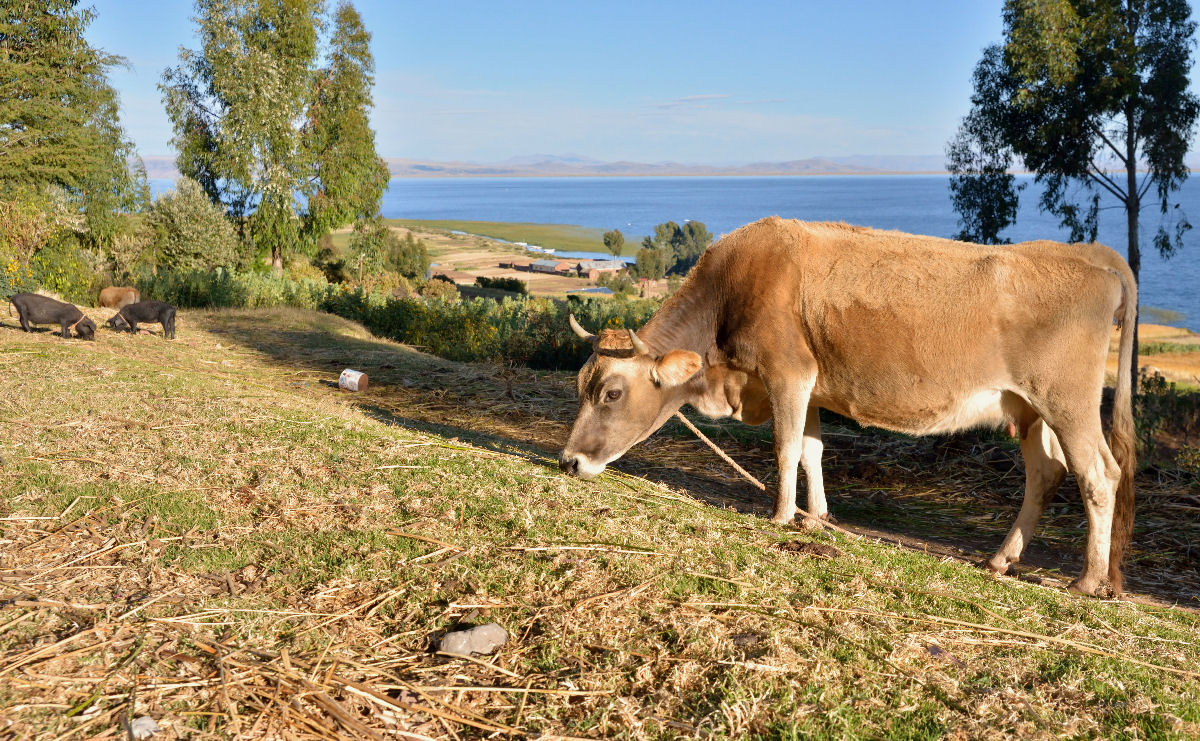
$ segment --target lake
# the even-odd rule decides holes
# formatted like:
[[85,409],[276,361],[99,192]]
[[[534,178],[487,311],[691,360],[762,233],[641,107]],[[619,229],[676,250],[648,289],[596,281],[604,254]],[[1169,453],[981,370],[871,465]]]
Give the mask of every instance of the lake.
[[[628,243],[652,232],[655,224],[669,221],[699,220],[716,236],[769,215],[817,221],[843,221],[854,224],[951,238],[957,232],[957,219],[949,200],[947,175],[866,176],[746,177],[435,178],[405,178],[392,180],[381,204],[383,215],[390,218],[443,219],[570,224],[601,229],[621,229]],[[1143,320],[1200,329],[1200,228],[1188,232],[1183,250],[1170,260],[1163,260],[1150,243],[1159,223],[1157,209],[1151,205],[1143,211],[1141,289]],[[1017,224],[1004,234],[1013,241],[1067,238],[1053,217],[1038,212],[1039,189],[1030,176],[1018,178],[1025,184]],[[1125,215],[1114,199],[1103,201],[1099,239],[1125,255]],[[1200,225],[1200,183],[1195,175],[1187,181],[1176,199]],[[1165,320],[1146,307],[1174,312],[1180,316]]]
[[[950,204],[947,175],[866,176],[748,177],[440,178],[392,179],[382,205],[383,215],[390,218],[449,219],[570,224],[605,229],[621,229],[628,243],[652,232],[654,225],[667,221],[699,220],[716,236],[769,215],[817,221],[835,221],[951,238],[958,230],[957,217]],[[1188,232],[1183,250],[1170,260],[1162,260],[1150,242],[1158,225],[1156,207],[1145,208],[1141,230],[1142,264],[1140,279],[1143,321],[1159,321],[1200,331],[1200,228]],[[1014,242],[1036,239],[1065,240],[1068,235],[1051,216],[1038,212],[1039,189],[1029,175],[1018,179],[1025,184],[1016,225],[1004,234]],[[1124,210],[1111,198],[1102,203],[1099,240],[1126,254]],[[1194,176],[1187,181],[1176,199],[1200,225],[1200,181]],[[1165,321],[1145,308],[1173,311],[1181,316]]]

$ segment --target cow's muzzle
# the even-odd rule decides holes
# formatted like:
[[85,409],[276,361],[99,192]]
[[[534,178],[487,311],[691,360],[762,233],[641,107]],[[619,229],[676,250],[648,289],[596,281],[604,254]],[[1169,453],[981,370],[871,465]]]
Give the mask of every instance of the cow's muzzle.
[[560,470],[565,473],[572,476],[577,476],[579,469],[579,461],[578,457],[564,453],[560,455],[559,464]]
[[559,463],[560,470],[570,476],[586,479],[591,479],[602,473],[605,467],[604,463],[598,466],[593,463],[585,455],[570,453],[564,450],[560,456]]

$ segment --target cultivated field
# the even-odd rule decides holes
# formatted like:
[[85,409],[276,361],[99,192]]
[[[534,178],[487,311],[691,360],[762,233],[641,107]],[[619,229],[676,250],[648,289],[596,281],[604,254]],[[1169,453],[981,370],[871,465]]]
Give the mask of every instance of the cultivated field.
[[[766,519],[769,501],[678,427],[665,429],[595,482],[564,478],[553,464],[575,409],[570,375],[447,362],[371,336],[354,323],[313,311],[181,312],[176,341],[101,331],[95,344],[18,331],[5,315],[0,341],[0,737],[23,739],[128,738],[123,722],[149,715],[164,729],[156,738],[843,738],[1194,738],[1200,734],[1200,562],[1195,550],[1200,487],[1176,472],[1151,469],[1139,476],[1139,519],[1127,571],[1131,600],[1106,601],[1069,595],[1063,588],[1078,568],[1084,533],[1078,492],[1069,481],[1053,501],[1019,578],[995,579],[974,564],[998,545],[1019,506],[1023,477],[1015,444],[995,433],[917,440],[829,424],[825,458],[831,510],[856,536],[772,526]],[[433,653],[433,639],[455,625],[500,623],[512,637],[495,655],[465,659]],[[769,430],[729,423],[703,428],[760,478],[772,471]],[[333,386],[346,366],[370,373],[370,390],[354,395]]]

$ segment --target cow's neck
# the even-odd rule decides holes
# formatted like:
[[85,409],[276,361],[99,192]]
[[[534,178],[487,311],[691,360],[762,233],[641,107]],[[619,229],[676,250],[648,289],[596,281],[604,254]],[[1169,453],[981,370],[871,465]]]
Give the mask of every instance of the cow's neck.
[[673,350],[690,350],[703,356],[715,342],[716,332],[716,302],[710,297],[706,300],[704,293],[695,280],[688,280],[664,305],[638,333],[638,337],[645,341],[656,355],[662,355]]

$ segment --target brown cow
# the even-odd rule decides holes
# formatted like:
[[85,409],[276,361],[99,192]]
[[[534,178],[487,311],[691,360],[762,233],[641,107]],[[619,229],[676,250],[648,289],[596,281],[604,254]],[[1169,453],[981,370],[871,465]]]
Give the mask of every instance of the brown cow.
[[133,287],[118,287],[114,286],[102,289],[99,294],[98,301],[98,306],[118,310],[126,306],[140,301],[140,294],[139,290]]
[[[1003,574],[1021,555],[1049,498],[1069,469],[1079,480],[1089,525],[1084,568],[1071,589],[1097,595],[1122,589],[1120,564],[1132,531],[1135,458],[1130,393],[1130,364],[1137,297],[1133,277],[1124,259],[1103,245],[1071,245],[1042,241],[995,248],[836,224],[801,223],[772,217],[741,228],[710,247],[679,290],[640,332],[608,330],[593,336],[571,321],[576,333],[595,344],[595,352],[578,375],[579,412],[559,462],[565,472],[589,479],[653,432],[687,402],[708,416],[731,416],[755,424],[773,415],[779,482],[772,521],[787,523],[796,515],[797,464],[805,466],[809,515],[828,518],[820,467],[822,447],[817,409],[825,408],[865,424],[911,434],[931,434],[1017,421],[1026,468],[1026,495],[1016,522],[988,567]],[[1099,410],[1112,321],[1127,328],[1122,332],[1110,451],[1102,433]]]

